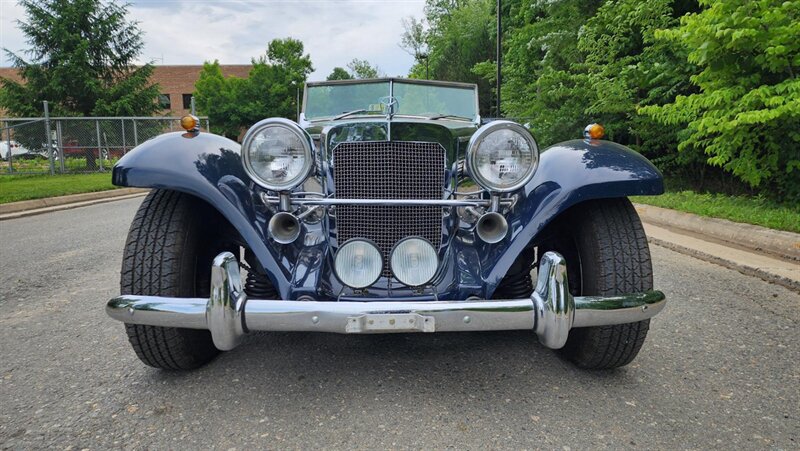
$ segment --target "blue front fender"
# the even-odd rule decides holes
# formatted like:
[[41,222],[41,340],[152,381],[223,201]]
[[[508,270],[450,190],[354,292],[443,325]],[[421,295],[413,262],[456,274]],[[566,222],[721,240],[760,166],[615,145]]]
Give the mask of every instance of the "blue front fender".
[[599,140],[573,140],[554,145],[541,152],[539,167],[534,177],[525,187],[520,200],[508,217],[511,237],[495,245],[483,245],[481,268],[486,289],[486,294],[489,298],[521,252],[534,241],[537,234],[554,219],[571,207],[581,202],[594,199],[623,197],[635,195],[655,195],[663,193],[663,176],[655,166],[640,154],[624,146],[612,142]]
[[251,183],[241,163],[239,144],[226,138],[208,133],[168,133],[147,141],[140,145],[120,159],[113,169],[112,182],[119,186],[168,189],[187,193],[202,199],[222,214],[237,231],[245,241],[268,274],[284,299],[288,296],[290,276],[285,268],[277,264],[277,258],[273,249],[266,245],[264,222],[256,217],[263,214],[257,211],[254,205]]

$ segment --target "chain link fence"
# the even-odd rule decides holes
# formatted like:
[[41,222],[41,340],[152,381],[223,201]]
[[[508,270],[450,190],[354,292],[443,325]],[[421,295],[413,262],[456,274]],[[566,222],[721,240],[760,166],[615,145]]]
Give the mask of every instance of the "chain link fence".
[[[179,117],[43,117],[39,118],[0,118],[0,139],[0,174],[55,174],[92,172],[109,170],[124,154],[139,144],[158,135],[173,131],[182,131]],[[204,130],[209,131],[209,118],[201,117],[200,123]]]

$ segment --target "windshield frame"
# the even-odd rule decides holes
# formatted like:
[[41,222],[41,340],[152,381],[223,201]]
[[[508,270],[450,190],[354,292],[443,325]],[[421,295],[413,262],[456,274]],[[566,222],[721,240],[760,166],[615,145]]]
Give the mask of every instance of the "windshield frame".
[[[410,84],[456,88],[472,90],[474,94],[475,106],[475,117],[470,119],[463,119],[455,117],[448,117],[449,120],[456,120],[469,121],[473,123],[480,123],[478,88],[476,84],[446,81],[413,79],[390,77],[388,78],[362,79],[337,80],[314,82],[307,82],[304,87],[303,97],[300,121],[310,123],[328,121],[332,120],[335,116],[318,117],[311,119],[306,118],[305,113],[307,106],[309,88],[324,86],[347,85],[382,83],[389,83],[389,89],[388,96],[394,96],[394,83],[405,84]],[[394,116],[399,117],[407,117],[429,119],[433,116],[399,114],[387,115],[377,115],[373,113],[369,114],[359,113],[347,117],[382,117],[389,120]]]

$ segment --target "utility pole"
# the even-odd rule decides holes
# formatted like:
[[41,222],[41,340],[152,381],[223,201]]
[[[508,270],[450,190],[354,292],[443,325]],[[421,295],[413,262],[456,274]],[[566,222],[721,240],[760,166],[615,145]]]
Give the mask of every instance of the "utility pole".
[[502,55],[502,34],[501,11],[501,0],[497,0],[496,5],[497,34],[496,45],[496,63],[497,67],[496,82],[496,117],[501,117],[501,89],[502,77],[501,73]]
[[420,52],[422,53],[417,53],[416,57],[417,61],[419,61],[424,59],[425,61],[425,69],[426,67],[425,80],[430,79],[429,76],[429,53],[425,52]]

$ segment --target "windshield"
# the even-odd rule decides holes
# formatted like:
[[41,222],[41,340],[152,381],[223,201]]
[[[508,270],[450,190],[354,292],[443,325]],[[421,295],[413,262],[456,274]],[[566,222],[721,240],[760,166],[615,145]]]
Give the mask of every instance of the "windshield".
[[[382,114],[381,100],[389,95],[389,82],[379,82],[377,83],[343,84],[316,86],[307,88],[305,111],[304,112],[307,119],[312,120],[322,118],[331,118],[351,111],[366,110],[363,114]],[[369,111],[371,105],[375,111]]]
[[308,86],[306,94],[305,119],[310,120],[329,119],[350,112],[356,112],[352,115],[385,115],[385,107],[391,89],[396,102],[394,115],[434,117],[452,117],[473,120],[477,118],[477,105],[475,89],[471,87],[449,86],[430,84],[422,84],[398,81],[392,82],[391,87],[388,81],[353,83]]

